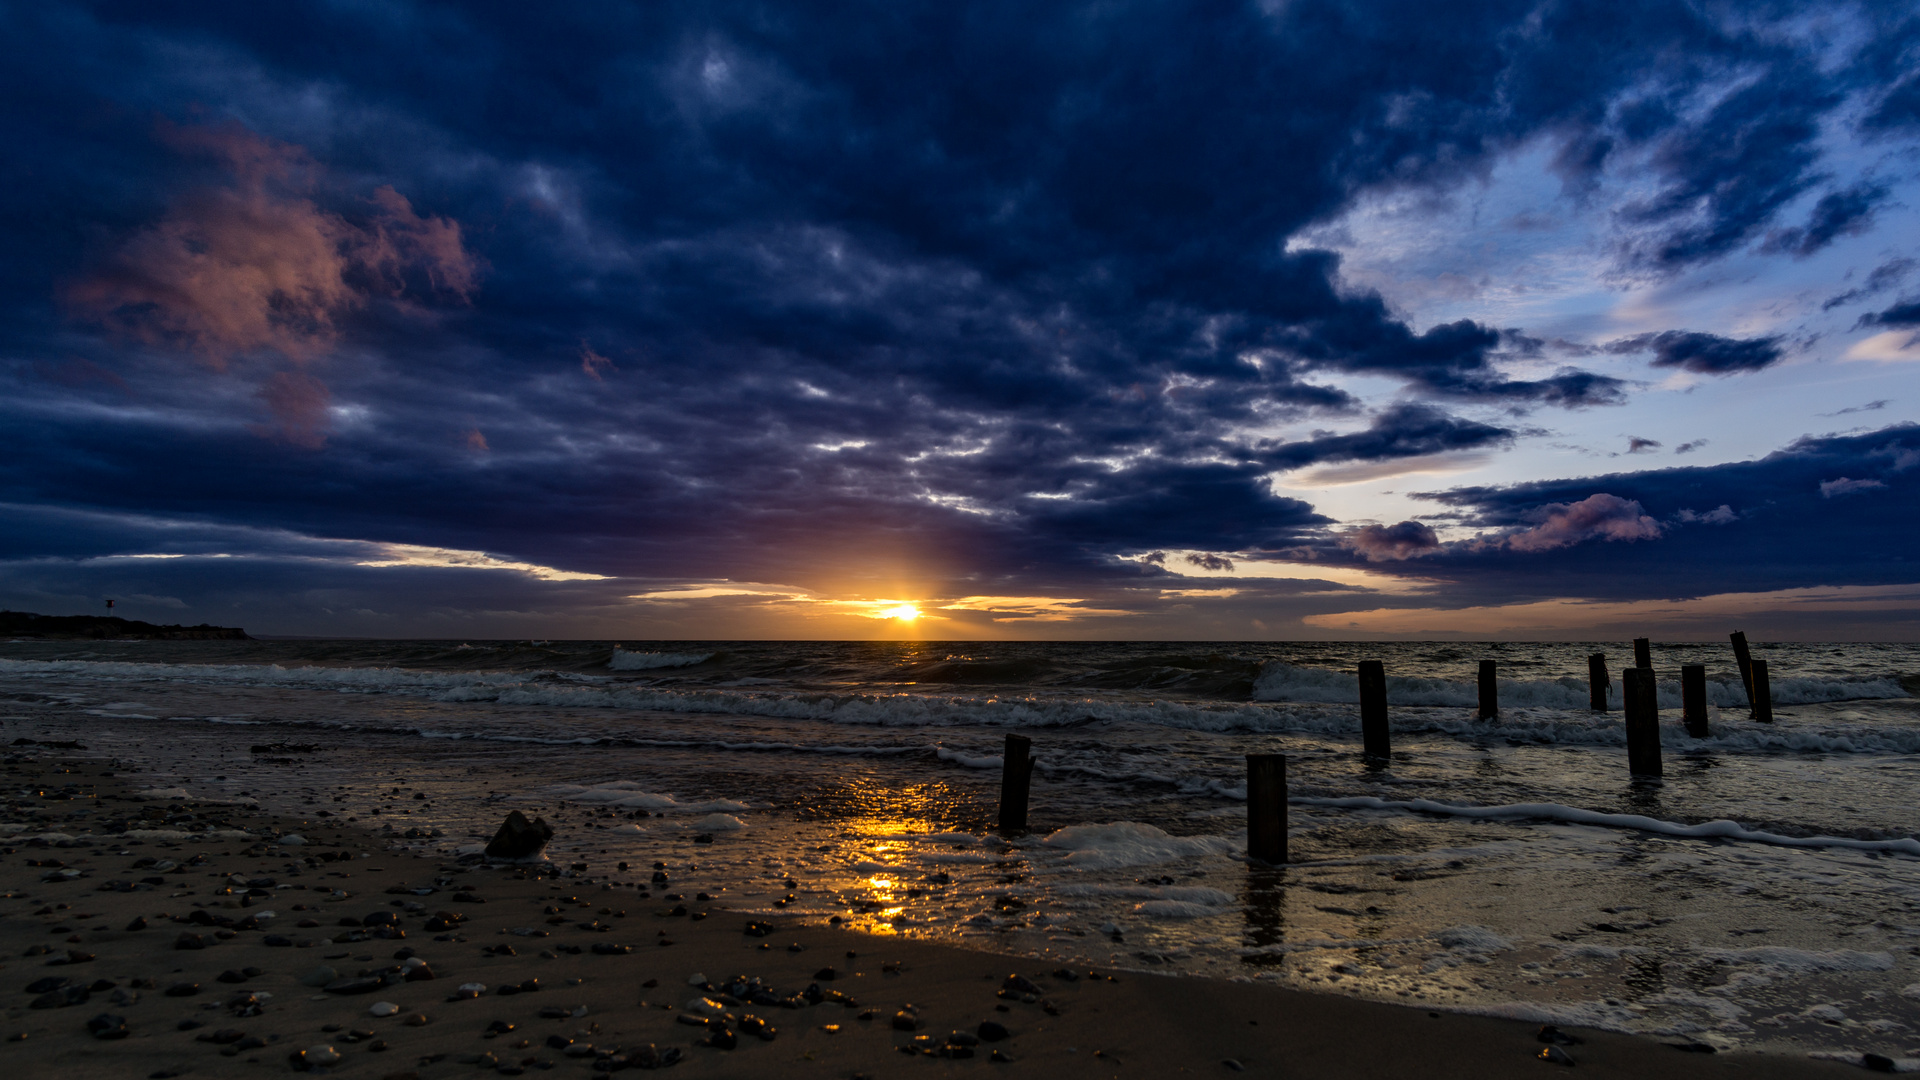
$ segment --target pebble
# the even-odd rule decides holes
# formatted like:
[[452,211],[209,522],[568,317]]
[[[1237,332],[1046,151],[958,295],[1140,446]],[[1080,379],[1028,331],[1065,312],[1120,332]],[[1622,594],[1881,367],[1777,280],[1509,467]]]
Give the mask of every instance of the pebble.
[[429,1017],[423,1013],[413,1013],[402,1018],[400,1022],[405,1026],[412,1027],[419,1027],[427,1025],[430,1021]]
[[293,1054],[295,1068],[325,1068],[340,1061],[340,1051],[323,1042],[318,1045],[312,1045]]
[[382,1018],[393,1016],[400,1011],[400,1006],[391,1002],[381,1001],[371,1006],[368,1011],[370,1015]]
[[125,1039],[129,1034],[124,1017],[103,1013],[89,1020],[86,1025],[87,1030],[98,1039],[110,1040]]
[[322,965],[300,979],[300,984],[311,987],[323,987],[333,982],[339,978],[339,973],[333,967]]
[[1562,1031],[1553,1025],[1545,1025],[1538,1030],[1536,1037],[1538,1042],[1554,1045],[1579,1045],[1584,1041],[1578,1037]]
[[986,1042],[998,1042],[1006,1040],[1011,1036],[1011,1032],[1004,1025],[992,1020],[981,1021],[975,1033],[980,1040]]
[[1550,1063],[1568,1066],[1572,1066],[1577,1063],[1573,1058],[1558,1046],[1548,1046],[1537,1055],[1537,1059]]
[[1236,1059],[1222,1059],[1222,1065],[1236,1072],[1245,1072],[1245,1065]]

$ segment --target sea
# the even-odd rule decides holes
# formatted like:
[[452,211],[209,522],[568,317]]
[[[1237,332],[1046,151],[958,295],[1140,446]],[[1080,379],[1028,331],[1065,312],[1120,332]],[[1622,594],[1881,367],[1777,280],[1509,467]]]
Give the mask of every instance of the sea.
[[[133,772],[156,800],[189,798],[362,827],[387,845],[449,855],[477,852],[511,809],[554,824],[553,861],[618,888],[643,887],[656,867],[741,911],[840,917],[857,929],[1030,958],[1032,963],[1264,982],[1403,1004],[1651,1034],[1700,1049],[1766,1049],[1856,1060],[1865,1051],[1920,1065],[1920,645],[1754,643],[1770,670],[1774,720],[1754,721],[1728,643],[1653,643],[1665,776],[1630,776],[1618,693],[1630,643],[1108,643],[249,640],[225,642],[0,642],[0,714],[6,741],[69,742]],[[1289,861],[1278,867],[1247,859],[1247,754],[1287,757]],[[1029,738],[1035,758],[1027,830],[1002,834],[995,825],[1006,736]],[[1361,754],[1356,664],[1384,664],[1393,748],[1385,763]],[[1706,667],[1710,734],[1695,739],[1680,725],[1680,672],[1690,663]],[[1588,656],[1604,652],[1614,676],[1606,712],[1589,708]],[[1475,678],[1483,660],[1496,662],[1500,713],[1481,719]]]

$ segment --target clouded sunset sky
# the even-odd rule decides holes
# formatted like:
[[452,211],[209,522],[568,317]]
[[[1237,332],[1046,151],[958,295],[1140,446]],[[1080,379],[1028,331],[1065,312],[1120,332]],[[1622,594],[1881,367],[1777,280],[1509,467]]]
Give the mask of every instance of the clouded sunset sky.
[[178,622],[242,625],[257,633],[395,637],[982,638],[1722,637],[1920,640],[1920,5],[1887,3],[1206,3],[48,3],[0,7],[7,158],[0,193],[0,607]]

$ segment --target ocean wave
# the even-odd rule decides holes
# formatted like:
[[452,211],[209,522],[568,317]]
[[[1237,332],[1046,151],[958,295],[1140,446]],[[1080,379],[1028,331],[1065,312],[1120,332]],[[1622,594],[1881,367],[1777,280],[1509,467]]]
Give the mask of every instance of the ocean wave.
[[[1069,694],[1025,695],[888,692],[811,693],[780,689],[658,686],[558,672],[448,671],[361,667],[167,664],[112,661],[28,661],[0,659],[0,677],[65,676],[114,683],[141,681],[187,684],[286,687],[351,693],[415,695],[438,701],[556,708],[754,716],[880,728],[1071,728],[1093,723],[1131,724],[1217,733],[1286,733],[1351,738],[1359,733],[1357,710],[1343,699],[1353,696],[1353,679],[1328,669],[1269,662],[1261,679],[1267,695],[1291,695],[1291,700],[1216,702]],[[1588,711],[1584,681],[1559,679],[1502,683],[1502,714],[1485,722],[1472,715],[1472,685],[1441,680],[1401,679],[1388,682],[1395,734],[1505,740],[1523,744],[1621,746],[1625,740],[1620,715]],[[1759,724],[1725,715],[1745,708],[1738,686],[1709,681],[1710,697],[1722,707],[1708,739],[1692,740],[1671,723],[1662,725],[1668,744],[1724,752],[1920,753],[1920,726],[1839,718]],[[1909,695],[1892,679],[1779,679],[1777,702],[1905,698]],[[599,742],[609,734],[553,736],[475,731],[418,731],[437,738],[525,738],[540,742]],[[1678,720],[1678,684],[1663,682],[1661,703],[1667,721]],[[738,744],[739,749],[815,750],[805,742]],[[972,768],[992,768],[989,755],[961,755]],[[830,752],[898,753],[914,751],[862,749]]]
[[[1272,661],[1264,665],[1254,684],[1253,698],[1258,701],[1345,704],[1358,704],[1357,676],[1353,673]],[[1775,705],[1787,705],[1911,697],[1897,677],[1829,678],[1784,676],[1775,672],[1769,683]],[[1590,704],[1590,688],[1586,679],[1569,677],[1537,680],[1496,679],[1501,707],[1536,707],[1585,710]],[[1477,682],[1388,674],[1387,697],[1389,705],[1477,707]],[[1706,679],[1708,704],[1720,708],[1749,707],[1745,691],[1736,675]],[[1676,710],[1683,704],[1679,679],[1657,681],[1659,706]],[[1617,671],[1607,690],[1610,707],[1620,708],[1620,684]]]
[[610,669],[622,671],[633,671],[677,668],[697,665],[713,658],[714,653],[683,653],[630,651],[616,647],[607,665]]
[[1294,797],[1287,801],[1292,804],[1341,809],[1365,809],[1441,815],[1478,819],[1540,819],[1638,831],[1683,838],[1726,839],[1784,847],[1817,848],[1839,848],[1900,853],[1920,857],[1920,839],[1911,838],[1872,840],[1823,836],[1795,837],[1749,829],[1730,820],[1718,820],[1688,825],[1637,815],[1603,813],[1555,803],[1533,803],[1492,806],[1464,806],[1423,799],[1396,801],[1369,796],[1340,798]]

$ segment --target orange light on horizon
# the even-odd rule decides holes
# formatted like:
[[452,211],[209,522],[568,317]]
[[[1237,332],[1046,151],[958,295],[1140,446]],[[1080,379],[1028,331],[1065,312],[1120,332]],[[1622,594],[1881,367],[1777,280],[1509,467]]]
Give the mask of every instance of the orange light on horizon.
[[878,617],[886,619],[894,619],[904,622],[912,622],[921,617],[922,613],[917,605],[909,603],[903,603],[883,610],[877,613]]

